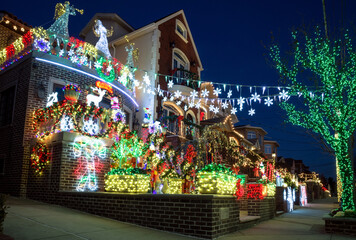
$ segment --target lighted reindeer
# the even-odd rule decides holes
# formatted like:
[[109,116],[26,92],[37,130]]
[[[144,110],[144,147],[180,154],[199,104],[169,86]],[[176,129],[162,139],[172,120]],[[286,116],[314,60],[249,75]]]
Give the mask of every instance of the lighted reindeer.
[[106,92],[107,91],[96,87],[95,88],[91,87],[94,93],[94,91],[97,91],[99,94],[99,96],[97,96],[93,94],[88,94],[86,100],[87,98],[87,105],[90,106],[92,102],[97,107],[99,107],[99,103],[103,100],[102,99]]

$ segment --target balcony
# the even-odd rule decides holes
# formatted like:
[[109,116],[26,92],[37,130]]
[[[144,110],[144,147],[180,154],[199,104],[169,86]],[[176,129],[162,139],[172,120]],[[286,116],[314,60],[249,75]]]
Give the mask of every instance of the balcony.
[[175,84],[182,85],[193,89],[197,91],[199,90],[199,86],[198,81],[200,80],[198,75],[197,74],[184,69],[176,68],[172,70],[171,71],[171,76]]

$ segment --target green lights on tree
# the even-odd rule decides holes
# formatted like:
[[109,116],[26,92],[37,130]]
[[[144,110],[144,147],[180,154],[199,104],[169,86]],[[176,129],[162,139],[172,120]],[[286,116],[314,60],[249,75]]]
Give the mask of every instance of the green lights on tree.
[[[287,80],[291,95],[297,95],[303,98],[304,102],[304,107],[299,107],[295,104],[288,102],[282,102],[280,106],[287,112],[288,117],[288,121],[295,125],[310,129],[321,135],[329,145],[334,149],[337,160],[343,189],[342,196],[343,210],[355,210],[354,195],[354,179],[352,163],[349,153],[349,141],[355,131],[356,123],[356,82],[355,78],[356,74],[356,52],[352,45],[349,35],[345,34],[343,38],[335,41],[331,41],[322,37],[318,29],[311,39],[307,36],[299,38],[299,33],[292,33],[294,47],[293,60],[292,64],[287,64],[281,60],[279,47],[275,45],[271,47],[271,56],[279,73],[283,79]],[[311,76],[319,82],[316,90],[304,85],[300,79]]]

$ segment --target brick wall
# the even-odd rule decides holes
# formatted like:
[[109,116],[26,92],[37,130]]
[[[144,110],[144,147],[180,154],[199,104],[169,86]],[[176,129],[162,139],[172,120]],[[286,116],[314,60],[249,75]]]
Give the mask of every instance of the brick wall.
[[326,217],[322,219],[325,220],[325,231],[328,233],[341,233],[351,235],[356,235],[356,219],[354,218],[338,218]]
[[275,204],[275,198],[273,197],[266,197],[262,200],[258,199],[248,199],[248,215],[251,216],[261,216],[260,221],[262,221],[270,219],[274,217],[276,209]]
[[287,212],[287,205],[285,200],[284,199],[284,190],[287,188],[283,187],[276,187],[275,204],[276,202],[276,211],[283,211]]

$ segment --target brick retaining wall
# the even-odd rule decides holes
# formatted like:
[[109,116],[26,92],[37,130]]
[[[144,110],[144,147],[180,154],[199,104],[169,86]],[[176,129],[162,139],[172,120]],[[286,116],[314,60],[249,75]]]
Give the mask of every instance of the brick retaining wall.
[[251,216],[261,216],[260,221],[262,221],[270,219],[274,217],[275,217],[276,208],[275,205],[275,198],[273,197],[266,197],[262,200],[258,199],[248,199],[248,215]]
[[351,235],[356,235],[356,218],[338,218],[328,217],[324,217],[323,220],[325,220],[325,231],[328,233],[341,233]]

